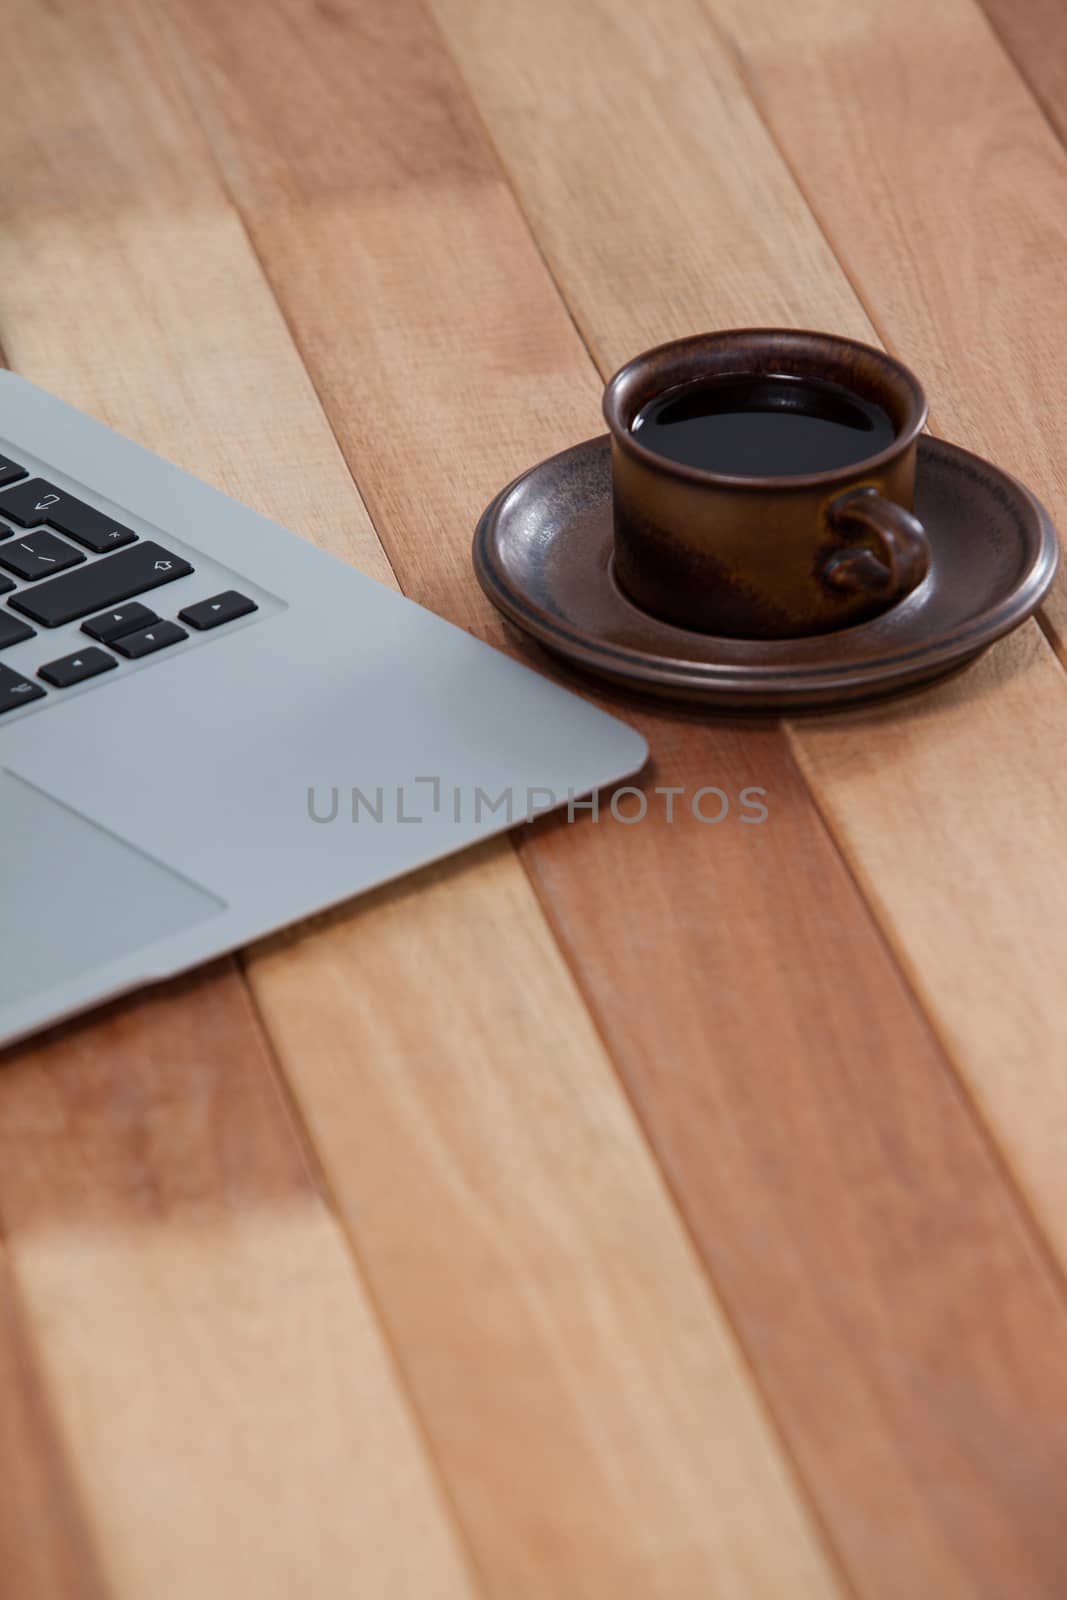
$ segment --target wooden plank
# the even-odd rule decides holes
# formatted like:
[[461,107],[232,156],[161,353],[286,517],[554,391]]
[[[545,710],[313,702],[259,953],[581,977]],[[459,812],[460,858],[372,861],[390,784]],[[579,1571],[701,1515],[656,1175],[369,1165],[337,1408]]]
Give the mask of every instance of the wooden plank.
[[356,1287],[345,1242],[312,1182],[237,975],[215,971],[109,1012],[90,1029],[63,1031],[11,1057],[0,1075],[0,1191],[12,1269],[83,1502],[90,1511],[110,1592],[117,1596],[262,1595],[351,1595],[355,1573],[366,1593],[459,1596],[473,1593],[370,1309]]
[[982,6],[1000,40],[1013,59],[1062,141],[1067,143],[1067,11],[1058,0],[986,0],[981,0]]
[[0,1253],[0,1460],[8,1465],[4,1493],[0,1500],[0,1591],[22,1600],[102,1600],[106,1593],[90,1536],[61,1449],[15,1293],[6,1253]]
[[[889,16],[876,4],[822,0],[799,27],[771,3],[711,2],[848,271],[895,349],[923,374],[939,428],[1031,483],[1062,528],[1067,522],[1067,417],[1060,402],[1067,289],[1059,264],[1067,244],[1067,158],[971,0],[948,0],[932,13],[908,0]],[[1031,625],[993,652],[980,668],[903,715],[890,710],[869,725],[880,732],[860,743],[851,718],[795,730],[795,740],[835,826],[1040,1216],[1062,1260],[1067,1258],[1067,1187],[1062,1152],[1067,1120],[1067,1010],[1058,1001],[1067,918],[1067,855],[1058,796],[1067,754],[1066,685]],[[1066,591],[1062,575],[1045,615],[1063,650]]]
[[[252,980],[377,1293],[492,1594],[516,1596],[768,1596],[839,1592],[792,1499],[791,1474],[756,1415],[733,1340],[696,1279],[691,1253],[589,1022],[572,1002],[569,976],[512,857],[497,851],[419,885],[420,947],[411,952],[410,905],[375,897],[357,917],[254,958]],[[502,980],[498,964],[501,916],[509,918],[511,977]],[[481,974],[478,997],[460,1008],[455,999],[472,972]]]
[[[707,835],[696,825],[549,827],[525,848],[556,926],[635,1094],[729,1308],[857,1586],[865,1595],[1002,1593],[1004,1576],[1034,1595],[1062,1579],[1063,1420],[1063,1304],[1020,1211],[828,838],[779,733],[664,715],[646,717],[660,784],[767,783],[779,828]],[[303,7],[278,3],[251,16],[173,0],[188,78],[210,136],[405,588],[470,626],[496,631],[470,583],[467,542],[473,518],[496,485],[535,457],[598,428],[597,384],[419,8],[392,5],[387,26],[357,5],[333,6],[328,34],[305,28]],[[572,310],[605,361],[661,334],[736,306],[731,318],[803,320],[817,303],[864,332],[867,324],[731,70],[712,50],[699,12],[509,4],[475,7],[438,8],[547,257],[566,277]],[[407,1200],[388,1189],[386,1159],[328,1114],[317,1138],[384,1302],[395,1296],[411,1251]],[[433,1215],[470,1201],[450,1175],[456,1142],[477,1152],[488,1136],[443,1118],[426,1087],[443,1019],[431,1008],[432,1025],[405,1018],[393,1070],[358,1068],[361,1094],[399,1102],[397,1150],[431,1142],[444,1172],[433,1174]],[[425,1413],[438,1415],[447,1381],[413,1350],[407,1364]],[[292,1074],[302,1073],[287,1017],[302,993],[295,977],[270,1023]],[[356,1071],[344,1031],[330,1032],[336,1077],[347,1093]],[[440,1316],[438,1290],[409,1273],[409,1294],[423,1317]],[[673,272],[657,210],[684,234]],[[695,175],[685,165],[689,140],[716,162]],[[649,213],[646,246],[620,223]],[[462,1260],[483,1261],[488,1244],[464,1239]],[[284,39],[285,83],[268,67]],[[351,985],[355,963],[343,963],[334,985]],[[527,1220],[508,1235],[536,1245]],[[361,966],[384,934],[361,942]],[[424,1061],[414,1101],[410,1065]],[[338,350],[339,327],[359,355]]]
[[[286,942],[252,967],[256,988],[360,1249],[489,1590],[502,1596],[834,1594],[836,1587],[737,1351],[510,845],[497,843],[469,861],[386,894],[352,919],[332,918],[308,944]],[[58,104],[19,94],[10,112],[62,169],[65,148],[98,152],[80,182],[54,174],[64,204],[89,190],[82,210],[56,218],[48,171],[30,184],[8,243],[0,306],[19,365],[275,515],[368,565],[370,527],[249,249],[159,58],[155,25],[117,4],[83,18],[27,11],[17,31],[27,60],[62,59]],[[211,1561],[244,1548],[257,1495],[267,1522],[295,1471],[308,1478],[259,1556],[291,1556],[299,1518],[329,1577],[354,1538],[366,1537],[370,1554],[349,1564],[347,1583],[370,1595],[451,1593],[455,1567],[408,1579],[437,1536],[431,1507],[399,1499],[406,1469],[389,1437],[380,1441],[380,1486],[364,1489],[365,1447],[351,1445],[324,1489],[320,1464],[342,1446],[355,1403],[340,1393],[336,1426],[321,1419],[333,1382],[382,1387],[385,1429],[390,1388],[360,1327],[338,1371],[328,1244],[274,1203],[256,1206],[254,1236],[208,1212],[160,1287],[153,1243],[137,1226],[88,1255],[85,1270],[49,1255],[33,1284],[39,1305],[50,1309],[61,1269],[74,1271],[94,1336],[121,1291],[126,1317],[171,1355],[183,1290],[237,1323],[220,1335],[219,1369],[248,1373],[210,1442],[180,1424],[194,1378],[167,1382],[174,1524],[131,1532],[119,1555],[140,1576],[159,1546],[180,1534]],[[230,1497],[233,1527],[181,1529],[189,1471],[211,1483],[222,1467],[239,1479]],[[149,1432],[147,1357],[133,1352],[132,1414],[98,1496],[113,1496]],[[284,1392],[255,1432],[241,1408],[267,1379],[255,1325]],[[250,21],[268,41],[267,73],[303,47],[262,8]],[[152,1119],[199,1125],[197,1082],[181,1081]],[[305,1320],[322,1392],[309,1397],[290,1370]],[[340,301],[333,313],[334,360],[357,373],[364,370]],[[274,1586],[330,1592],[317,1569],[299,1576],[281,1560]],[[100,1435],[78,1408],[78,1452],[89,1471]],[[367,1494],[338,1533],[323,1528],[343,1497]],[[454,1122],[452,1166],[431,1134],[436,1117]],[[511,381],[520,394],[533,353],[518,338]],[[229,1287],[231,1251],[242,1249],[251,1287]],[[75,1349],[48,1330],[62,1370],[79,1374]],[[203,1359],[192,1364],[214,1406],[221,1378]],[[266,1297],[275,1233],[282,1308]],[[293,1462],[276,1465],[284,1428],[294,1434]],[[232,1067],[205,1044],[220,1089]],[[271,1585],[233,1576],[232,1587],[271,1592]],[[86,1408],[114,1395],[99,1377]],[[323,257],[318,295],[340,266]],[[328,15],[318,25],[327,52],[335,36]],[[246,1463],[245,1436],[260,1445]]]

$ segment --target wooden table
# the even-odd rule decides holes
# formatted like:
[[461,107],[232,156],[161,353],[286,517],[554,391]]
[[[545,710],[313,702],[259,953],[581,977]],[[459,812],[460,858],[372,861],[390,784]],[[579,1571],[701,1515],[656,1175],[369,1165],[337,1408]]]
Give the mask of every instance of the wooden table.
[[[858,1596],[900,1600],[1067,1595],[1067,826],[1067,590],[1041,616],[939,690],[850,716],[747,725],[609,700],[651,739],[651,786],[766,788],[767,824],[704,826],[689,813],[528,828],[292,934],[14,1052],[0,1074],[0,1590],[5,1600],[404,1600]],[[1059,0],[581,0],[10,0],[5,16],[0,338],[9,365],[491,641],[515,650],[470,574],[472,522],[498,485],[541,456],[598,431],[602,377],[642,346],[709,325],[814,325],[888,343],[926,380],[935,428],[1021,475],[1067,526],[1067,14]]]

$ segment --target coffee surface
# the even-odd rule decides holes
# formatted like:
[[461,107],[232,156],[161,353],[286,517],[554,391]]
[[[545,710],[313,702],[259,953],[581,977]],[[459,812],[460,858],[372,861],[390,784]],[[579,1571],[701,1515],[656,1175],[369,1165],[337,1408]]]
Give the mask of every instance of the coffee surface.
[[643,447],[673,461],[709,472],[754,478],[803,475],[853,466],[881,452],[893,441],[896,429],[884,408],[832,382],[786,377],[729,375],[672,389],[648,402],[633,421],[632,431]]

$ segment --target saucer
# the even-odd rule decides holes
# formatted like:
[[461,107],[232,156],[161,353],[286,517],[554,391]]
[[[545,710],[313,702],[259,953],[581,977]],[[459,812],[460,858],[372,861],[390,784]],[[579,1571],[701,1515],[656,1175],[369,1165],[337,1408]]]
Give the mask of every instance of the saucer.
[[961,448],[924,435],[919,440],[915,508],[932,544],[931,570],[915,591],[874,620],[817,636],[771,641],[719,637],[679,628],[642,611],[628,599],[614,578],[610,442],[606,435],[572,447],[530,469],[497,495],[478,523],[472,554],[481,586],[504,616],[555,654],[582,669],[634,689],[729,710],[789,710],[833,706],[916,687],[961,667],[1031,614],[1049,588],[1058,564],[1058,540],[1045,510],[1017,480]]

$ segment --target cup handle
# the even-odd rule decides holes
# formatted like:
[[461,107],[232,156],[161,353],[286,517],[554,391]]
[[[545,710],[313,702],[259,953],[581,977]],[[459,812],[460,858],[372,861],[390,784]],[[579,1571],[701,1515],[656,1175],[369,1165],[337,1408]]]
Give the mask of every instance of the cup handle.
[[832,530],[855,541],[849,548],[835,550],[822,562],[821,575],[825,584],[849,593],[864,593],[890,604],[903,598],[923,580],[930,566],[930,547],[923,525],[913,514],[869,487],[848,492],[829,505],[828,520]]

